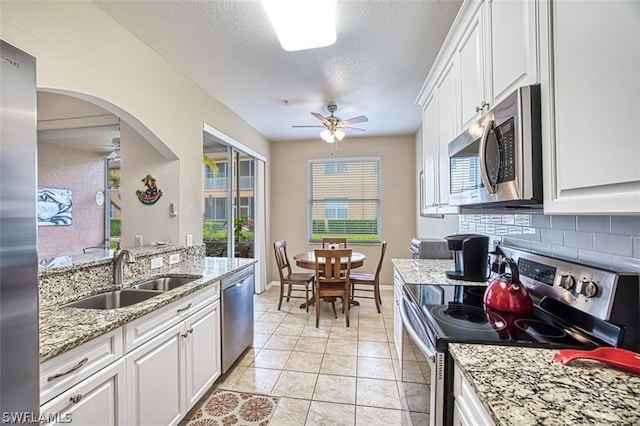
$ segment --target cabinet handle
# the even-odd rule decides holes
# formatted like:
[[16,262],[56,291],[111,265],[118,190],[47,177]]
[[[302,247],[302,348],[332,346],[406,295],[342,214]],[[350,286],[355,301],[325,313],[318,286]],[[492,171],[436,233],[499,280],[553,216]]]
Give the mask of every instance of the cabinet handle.
[[188,337],[188,333],[183,333],[180,335],[184,338],[187,338]]
[[184,312],[185,311],[191,308],[192,304],[193,303],[189,303],[186,307],[178,309],[177,312],[178,313]]
[[194,328],[191,328],[187,330],[187,333],[192,334],[194,330],[192,329]]
[[476,106],[475,109],[476,112],[478,112],[482,111],[483,108],[480,106]]
[[85,357],[85,358],[80,361],[80,362],[70,369],[62,373],[58,373],[48,377],[47,380],[49,382],[54,380],[60,377],[64,376],[73,372],[84,366],[88,361],[88,358]]
[[481,107],[483,110],[486,106],[487,109],[489,109],[489,105],[491,104],[487,103],[489,102],[483,101],[481,105]]
[[81,394],[77,394],[70,397],[70,401],[74,404],[75,404],[81,401],[82,397],[82,395]]

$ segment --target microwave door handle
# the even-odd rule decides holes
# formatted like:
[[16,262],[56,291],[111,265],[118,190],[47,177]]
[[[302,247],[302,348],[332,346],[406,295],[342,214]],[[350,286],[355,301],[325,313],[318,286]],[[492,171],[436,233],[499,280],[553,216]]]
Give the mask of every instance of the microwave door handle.
[[496,191],[495,186],[491,182],[487,171],[486,158],[486,146],[488,138],[489,133],[493,124],[493,120],[489,120],[485,125],[482,136],[480,142],[479,152],[479,156],[481,176],[483,182],[487,190],[490,194],[494,194]]

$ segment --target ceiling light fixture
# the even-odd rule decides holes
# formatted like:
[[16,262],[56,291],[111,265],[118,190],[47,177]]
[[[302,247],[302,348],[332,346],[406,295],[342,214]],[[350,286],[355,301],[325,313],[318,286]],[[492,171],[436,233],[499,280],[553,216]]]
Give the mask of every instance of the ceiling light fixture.
[[289,51],[295,51],[328,46],[336,42],[336,35],[334,7],[334,0],[261,0],[273,27],[284,50]]
[[338,141],[340,141],[344,138],[345,134],[344,130],[338,129],[334,130],[328,129],[324,129],[320,134],[321,138],[327,142],[330,143],[334,143]]

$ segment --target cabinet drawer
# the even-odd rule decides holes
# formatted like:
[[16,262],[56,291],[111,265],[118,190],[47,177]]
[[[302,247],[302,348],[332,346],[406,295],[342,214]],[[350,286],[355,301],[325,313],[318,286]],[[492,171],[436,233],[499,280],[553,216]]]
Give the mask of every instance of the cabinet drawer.
[[123,353],[122,336],[122,327],[94,339],[41,364],[40,369],[40,403],[43,404],[121,357]]
[[185,318],[217,300],[220,296],[220,283],[217,282],[209,286],[190,295],[176,301],[156,311],[150,313],[129,323],[124,325],[124,352],[127,353],[153,338],[172,326],[185,319]]
[[50,425],[62,423],[70,423],[82,425],[98,425],[111,426],[124,425],[126,420],[125,377],[125,360],[121,359],[103,369],[45,404],[41,406],[41,414],[47,421],[40,423],[44,425]]

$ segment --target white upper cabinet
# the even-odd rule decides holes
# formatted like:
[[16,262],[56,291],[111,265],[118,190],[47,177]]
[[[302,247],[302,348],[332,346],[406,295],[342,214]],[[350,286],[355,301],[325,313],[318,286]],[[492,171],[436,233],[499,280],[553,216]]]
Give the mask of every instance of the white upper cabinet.
[[456,55],[459,71],[459,87],[458,91],[460,124],[459,133],[519,87],[539,83],[536,15],[537,1],[489,0],[482,2],[471,0],[464,3],[452,32],[457,35],[452,40],[457,43]]
[[449,205],[449,170],[448,143],[456,137],[458,132],[457,101],[457,81],[456,68],[452,59],[446,66],[432,91],[426,98],[423,108],[423,124],[422,147],[424,170],[424,191],[425,207],[421,213],[425,214],[453,214],[458,213],[458,208]]
[[458,135],[457,116],[457,93],[455,68],[452,61],[445,70],[443,75],[438,85],[438,165],[439,172],[438,197],[439,212],[445,213],[444,209],[449,209],[449,190],[450,192],[449,169],[448,144]]
[[423,109],[423,117],[422,150],[424,175],[423,196],[425,201],[424,204],[422,214],[437,214],[437,199],[436,194],[438,186],[438,153],[437,149],[438,133],[438,113],[437,90],[432,95],[427,101]]
[[546,214],[640,214],[640,4],[633,0],[621,0],[613,2],[587,2],[541,1],[540,6],[541,30],[541,80],[545,198],[544,209]]
[[488,80],[489,90],[488,101],[492,106],[497,104],[519,87],[539,83],[538,72],[537,32],[536,19],[536,1],[530,0],[523,1],[503,0],[486,0],[485,7],[486,25],[488,30],[487,59],[491,72]]
[[461,128],[465,128],[470,124],[481,116],[486,110],[488,104],[485,92],[485,66],[484,29],[483,10],[478,8],[459,44],[457,51],[460,81],[459,83],[460,93]]

